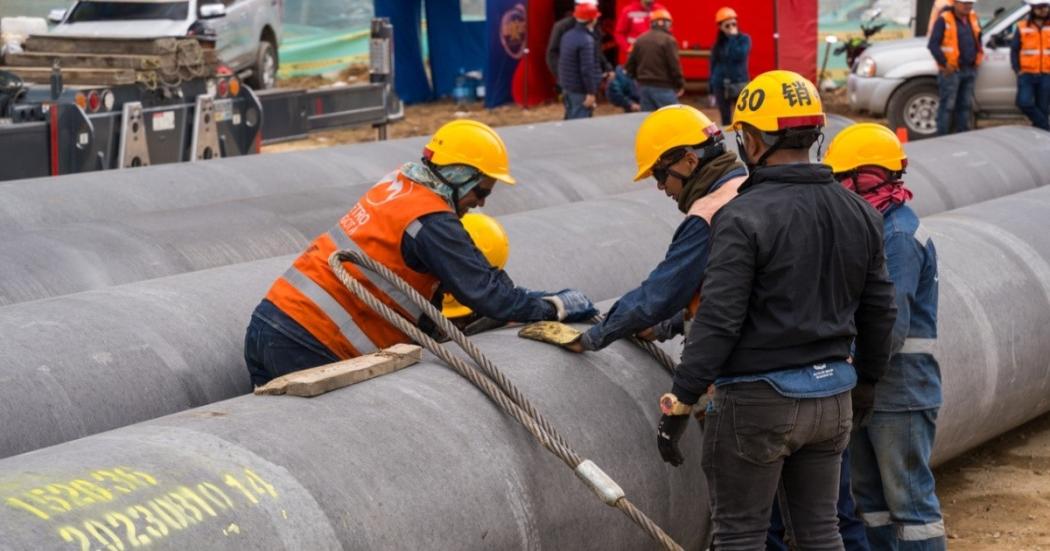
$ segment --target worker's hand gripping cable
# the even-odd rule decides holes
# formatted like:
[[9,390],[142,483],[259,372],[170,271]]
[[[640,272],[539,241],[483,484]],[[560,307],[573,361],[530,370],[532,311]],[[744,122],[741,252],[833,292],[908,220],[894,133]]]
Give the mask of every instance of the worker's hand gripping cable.
[[[667,550],[682,550],[673,539],[625,497],[623,490],[605,473],[591,461],[580,457],[546,419],[541,416],[513,384],[437,309],[386,267],[368,257],[353,251],[337,251],[329,257],[329,263],[337,277],[353,293],[390,323],[435,355],[476,386],[497,405],[525,427],[541,444],[569,466],[605,503],[620,510]],[[344,268],[342,262],[351,262],[374,271],[395,286],[408,297],[447,335],[460,346],[478,366],[472,366],[447,350],[372,294]]]

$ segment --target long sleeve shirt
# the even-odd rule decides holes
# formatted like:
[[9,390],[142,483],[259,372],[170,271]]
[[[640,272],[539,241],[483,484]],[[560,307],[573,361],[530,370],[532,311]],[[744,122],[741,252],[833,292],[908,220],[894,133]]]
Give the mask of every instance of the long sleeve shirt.
[[900,205],[889,209],[884,215],[884,238],[888,272],[894,284],[897,315],[892,331],[891,346],[892,356],[889,366],[876,387],[875,410],[880,411],[909,411],[939,407],[942,401],[940,366],[932,354],[931,346],[937,336],[938,278],[936,250],[933,242],[923,229],[917,216],[908,206]]
[[[557,82],[559,57],[562,37],[577,24],[574,16],[570,15],[557,21],[552,28],[546,52],[545,60],[549,70]],[[600,47],[603,37],[600,27],[596,26],[591,33],[595,40],[595,53],[596,61],[603,73],[613,71],[614,67],[604,56]]]
[[726,80],[730,83],[745,83],[750,80],[749,75],[748,65],[752,42],[749,35],[742,33],[726,37],[721,44],[716,44],[717,56],[712,56],[710,79],[710,87],[717,96],[725,87]]
[[[611,308],[603,321],[589,329],[581,338],[581,343],[587,350],[598,350],[607,346],[616,340],[632,335],[666,321],[670,321],[669,326],[674,326],[681,322],[680,314],[699,291],[706,267],[710,248],[710,228],[705,220],[697,216],[687,216],[676,230],[663,260],[638,287],[622,296]],[[746,175],[743,168],[729,172],[710,186],[713,191],[729,180]]]
[[509,278],[500,270],[491,266],[474,244],[458,218],[453,213],[441,212],[419,217],[420,226],[413,235],[410,231],[405,233],[401,247],[402,255],[407,265],[414,270],[434,275],[441,281],[442,289],[450,293],[462,304],[470,308],[479,315],[497,320],[514,321],[531,321],[556,319],[555,307],[527,289],[513,286]]

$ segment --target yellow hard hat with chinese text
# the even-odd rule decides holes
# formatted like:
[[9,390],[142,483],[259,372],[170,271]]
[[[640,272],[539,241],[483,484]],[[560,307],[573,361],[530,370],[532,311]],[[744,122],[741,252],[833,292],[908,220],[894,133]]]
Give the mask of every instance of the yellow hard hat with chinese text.
[[794,72],[783,70],[773,70],[759,75],[742,90],[735,105],[732,123],[732,127],[739,131],[745,123],[763,132],[775,133],[793,128],[814,127],[822,127],[827,123],[819,94],[815,86],[806,78]]

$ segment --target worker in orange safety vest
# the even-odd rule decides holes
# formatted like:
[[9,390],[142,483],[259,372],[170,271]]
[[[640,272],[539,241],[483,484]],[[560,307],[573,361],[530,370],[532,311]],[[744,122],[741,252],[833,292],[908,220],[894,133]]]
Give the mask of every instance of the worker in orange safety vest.
[[1011,63],[1014,71],[1017,75],[1017,91],[1016,102],[1018,107],[1030,120],[1035,127],[1050,131],[1050,66],[1050,0],[1025,0],[1030,7],[1029,17],[1017,23],[1017,28],[1011,46]]
[[[284,374],[374,352],[410,339],[347,289],[328,264],[329,257],[338,250],[353,250],[368,256],[393,271],[412,288],[440,307],[443,292],[449,292],[461,303],[484,317],[510,321],[564,320],[579,321],[598,314],[586,295],[570,288],[556,293],[536,292],[515,286],[503,271],[491,265],[471,239],[460,220],[471,208],[483,207],[497,180],[513,186],[506,146],[494,129],[473,120],[456,120],[441,127],[424,148],[422,161],[407,163],[372,187],[330,230],[316,238],[284,274],[277,279],[252,315],[245,340],[245,359],[252,383],[257,386]],[[433,331],[433,322],[421,315],[421,310],[392,285],[367,268],[344,262],[346,270],[384,303],[426,331]]]
[[951,7],[941,13],[930,34],[927,47],[939,67],[938,83],[939,93],[939,102],[937,114],[937,131],[939,135],[970,130],[974,87],[977,71],[983,57],[983,50],[980,36],[981,30],[977,16],[973,11],[975,0],[955,0]]

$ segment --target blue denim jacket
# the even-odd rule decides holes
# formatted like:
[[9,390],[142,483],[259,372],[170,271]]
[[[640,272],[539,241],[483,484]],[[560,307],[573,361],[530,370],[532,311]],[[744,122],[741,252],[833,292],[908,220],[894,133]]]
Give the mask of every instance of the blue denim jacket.
[[850,363],[840,360],[759,374],[733,377],[721,377],[716,379],[715,386],[720,387],[737,383],[762,381],[768,383],[780,394],[786,397],[799,399],[831,397],[851,389],[856,385],[857,379],[856,371]]
[[929,349],[937,336],[938,280],[936,252],[933,242],[921,227],[917,215],[906,205],[889,208],[884,214],[884,237],[888,271],[896,291],[897,316],[892,335],[893,354],[889,367],[876,386],[875,411],[908,411],[935,408],[942,404],[940,367]]
[[[698,216],[687,216],[676,230],[664,259],[637,288],[623,295],[611,308],[602,322],[592,327],[582,335],[581,343],[586,350],[600,350],[615,341],[679,316],[700,289],[710,250],[710,228],[707,222]],[[742,168],[728,172],[711,186],[710,193],[729,180],[746,174],[746,170]]]

